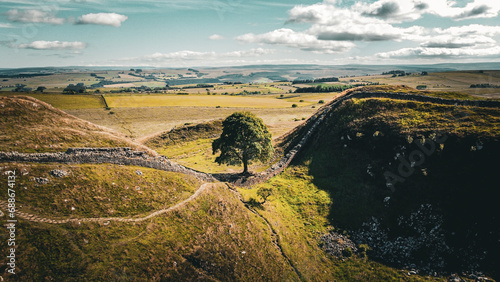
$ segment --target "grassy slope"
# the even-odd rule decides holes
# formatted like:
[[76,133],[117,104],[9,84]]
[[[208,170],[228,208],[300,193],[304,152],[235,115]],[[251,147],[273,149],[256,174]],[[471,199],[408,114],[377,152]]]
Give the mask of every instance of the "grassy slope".
[[0,151],[7,151],[32,152],[51,152],[64,151],[70,147],[129,147],[145,149],[142,145],[137,144],[115,132],[79,119],[65,113],[45,103],[30,97],[19,96],[15,97],[0,97],[0,124],[2,124],[2,132],[0,132]]
[[[144,144],[158,152],[159,154],[164,155],[176,162],[182,165],[201,171],[209,173],[238,172],[242,170],[241,166],[223,165],[217,165],[215,162],[216,155],[212,152],[212,141],[221,135],[222,131],[222,120],[214,120],[216,121],[207,122],[194,125],[186,125],[143,140]],[[250,169],[255,172],[263,171],[270,165],[257,162],[250,165]]]
[[[188,198],[201,184],[193,176],[138,167],[111,165],[112,164],[94,165],[29,164],[4,164],[11,170],[15,170],[21,175],[16,182],[22,192],[18,194],[17,200],[30,209],[30,213],[51,218],[112,217],[131,217],[135,215],[141,215],[172,206],[176,203]],[[59,178],[50,175],[50,170],[59,169],[67,172],[68,176]],[[49,184],[39,184],[34,180],[41,177],[49,179]],[[72,206],[76,210],[71,210]]]
[[[52,225],[20,222],[18,226],[18,265],[22,272],[14,278],[25,280],[62,279],[90,280],[115,279],[228,280],[298,280],[296,275],[271,242],[271,233],[263,220],[249,212],[230,191],[221,186],[203,195],[184,209],[137,224],[112,223],[107,226],[89,223],[78,225]],[[336,279],[341,281],[364,280],[425,280],[429,278],[418,276],[407,277],[405,273],[372,261],[357,257],[344,261],[326,256],[318,246],[318,236],[330,230],[332,225],[345,228],[364,219],[367,214],[376,212],[383,207],[378,201],[387,191],[373,195],[373,184],[366,180],[366,162],[371,159],[365,147],[351,149],[352,142],[346,151],[337,136],[363,132],[365,138],[371,137],[374,126],[386,136],[391,137],[391,131],[401,137],[413,136],[418,137],[437,128],[451,130],[459,136],[471,136],[479,132],[483,142],[498,135],[498,118],[497,113],[479,110],[475,111],[462,110],[472,114],[456,125],[449,125],[454,118],[452,109],[419,105],[408,107],[407,103],[374,99],[354,101],[339,111],[342,118],[331,120],[316,141],[295,165],[287,169],[285,173],[259,186],[274,189],[274,196],[255,210],[265,217],[279,236],[283,250],[306,280]],[[79,193],[73,188],[67,188],[63,185],[103,187],[103,191],[86,191],[97,196],[85,195],[84,199],[89,207],[103,207],[99,212],[107,215],[110,205],[104,209],[102,198],[107,197],[117,204],[113,209],[120,210],[119,194],[114,194],[113,181],[119,188],[131,183],[160,188],[162,184],[189,181],[180,176],[167,175],[163,181],[162,172],[140,168],[145,178],[135,177],[135,168],[106,169],[116,166],[104,165],[100,166],[71,166],[70,171],[84,176],[74,179],[53,179],[46,187],[57,184],[59,195],[43,197],[46,203],[57,201],[66,193]],[[18,165],[28,168],[31,174],[46,175],[48,170],[57,167],[49,165],[42,166]],[[146,191],[141,196],[147,210],[162,204]],[[256,189],[239,189],[245,199],[257,198]],[[65,215],[64,206],[53,205],[50,211]],[[29,191],[22,198],[36,205]],[[483,120],[479,127],[467,118]],[[88,209],[84,215],[95,213]],[[30,180],[22,177],[19,183]],[[120,206],[125,211],[131,207]],[[32,186],[27,189],[44,188]],[[164,194],[172,192],[170,187]],[[37,209],[48,208],[39,205]],[[430,111],[432,116],[425,114]],[[25,206],[28,211],[33,209]]]
[[273,189],[273,195],[262,205],[257,204],[255,208],[259,213],[266,218],[280,237],[281,244],[286,255],[290,258],[305,280],[310,281],[325,281],[329,280],[342,281],[396,281],[400,280],[411,281],[440,280],[440,278],[432,278],[418,275],[408,276],[403,272],[357,255],[348,259],[331,257],[321,249],[319,237],[333,229],[329,216],[330,211],[334,206],[334,196],[316,185],[313,178],[305,165],[297,165],[286,169],[285,172],[265,183],[257,185],[254,189],[238,189],[246,201],[252,201],[263,202],[256,192],[260,189],[264,188]]
[[[295,209],[310,225],[299,228],[309,229],[309,233],[325,228],[325,222],[344,229],[355,229],[372,216],[385,218],[389,222],[402,214],[406,214],[421,203],[430,202],[444,210],[446,228],[457,233],[457,239],[448,241],[450,245],[458,248],[465,243],[475,241],[476,251],[491,250],[497,242],[492,241],[490,224],[497,220],[491,215],[499,213],[494,207],[495,183],[494,160],[499,156],[498,145],[500,111],[491,109],[464,107],[442,106],[425,103],[387,100],[383,99],[350,100],[323,124],[313,143],[295,164],[285,174],[270,181],[264,187],[273,187],[280,194],[268,204],[263,212],[273,218],[294,218],[294,213],[279,211],[287,200],[289,209]],[[397,184],[396,192],[392,194],[385,186],[384,170],[397,171],[397,164],[393,158],[399,145],[408,147],[406,156],[416,149],[409,141],[420,138],[434,138],[434,133],[445,133],[449,140],[402,184]],[[490,275],[496,275],[491,264],[495,259],[494,254],[483,261],[482,268],[490,271]],[[383,198],[391,196],[391,210],[384,207]],[[374,167],[375,179],[367,174],[368,165]],[[478,238],[467,237],[466,232],[479,232]],[[291,227],[287,226],[288,232],[283,234],[284,238],[297,233],[290,232]],[[450,264],[461,265],[460,259],[453,258]],[[484,149],[476,152],[478,142],[482,142]],[[290,244],[297,247],[296,239],[291,237]],[[287,195],[289,190],[295,190],[295,194]],[[460,211],[456,210],[457,205],[461,207]],[[290,249],[291,256],[294,251]]]
[[[200,280],[282,280],[293,281],[297,279],[293,271],[271,242],[271,233],[263,221],[248,211],[232,192],[221,185],[203,194],[180,210],[159,216],[147,221],[135,224],[114,222],[108,225],[91,223],[56,225],[26,222],[21,220],[17,226],[16,242],[18,246],[16,254],[17,275],[10,278],[21,281],[62,280],[92,281],[115,280],[181,280],[185,281]],[[6,253],[6,244],[2,244],[2,253]],[[5,268],[5,258],[2,258],[2,269]]]

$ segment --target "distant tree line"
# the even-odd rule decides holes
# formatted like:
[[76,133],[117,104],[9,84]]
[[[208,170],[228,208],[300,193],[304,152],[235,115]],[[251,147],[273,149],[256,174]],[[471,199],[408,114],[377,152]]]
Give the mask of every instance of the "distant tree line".
[[333,82],[337,82],[340,80],[336,77],[329,77],[327,78],[323,78],[317,79],[311,80],[313,79],[300,80],[296,80],[292,81],[292,84],[299,84],[316,83]]
[[353,88],[355,86],[349,85],[318,85],[314,87],[310,87],[298,88],[295,91],[295,93],[316,93],[335,92],[341,92],[347,89]]
[[[402,70],[392,70],[388,72],[383,72],[382,75],[388,75],[392,74],[392,77],[403,76],[408,76],[412,74],[413,73],[408,73]],[[419,74],[423,76],[428,75],[428,73],[427,71],[423,71]]]
[[400,76],[404,76],[408,74],[405,71],[401,70],[392,70],[388,72],[383,72],[382,75],[388,75],[392,74],[394,76],[392,77]]
[[198,84],[194,86],[185,86],[181,88],[183,89],[198,88],[212,88],[215,86],[211,84]]
[[43,76],[48,76],[53,75],[48,73],[46,74],[23,74],[5,75],[0,75],[0,78],[12,78],[10,79],[19,78],[29,78]]
[[500,88],[500,85],[494,85],[487,83],[483,84],[474,84],[470,85],[470,88]]

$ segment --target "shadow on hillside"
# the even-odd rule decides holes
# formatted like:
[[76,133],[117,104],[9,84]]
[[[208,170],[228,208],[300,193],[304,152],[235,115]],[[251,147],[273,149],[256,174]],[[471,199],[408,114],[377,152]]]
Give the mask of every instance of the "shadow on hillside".
[[[419,147],[407,145],[402,139],[398,145],[393,139],[378,143],[358,142],[348,143],[337,138],[324,139],[309,148],[301,154],[301,159],[308,161],[309,172],[313,177],[313,184],[330,194],[332,203],[328,219],[333,226],[350,231],[356,243],[370,243],[380,249],[373,251],[373,258],[397,267],[405,267],[414,263],[419,269],[433,269],[429,264],[434,264],[437,271],[451,271],[478,270],[485,271],[493,277],[498,277],[496,264],[500,259],[498,252],[493,251],[500,249],[500,223],[498,199],[500,192],[498,184],[498,161],[500,157],[500,146],[495,138],[481,143],[481,151],[474,147],[477,141],[477,137],[460,137],[450,136],[444,145],[446,149],[428,156],[423,164],[415,167],[414,172],[400,183],[396,184],[394,193],[387,187],[384,172],[389,171],[397,173],[399,161],[394,159],[396,149],[406,144],[406,149],[400,152],[407,157]],[[362,232],[364,236],[356,236]]]
[[251,179],[254,179],[258,174],[250,172],[245,174],[241,173],[216,173],[211,175],[218,180],[218,181],[231,183],[233,184],[237,183],[241,185],[241,184],[245,185],[244,184]]

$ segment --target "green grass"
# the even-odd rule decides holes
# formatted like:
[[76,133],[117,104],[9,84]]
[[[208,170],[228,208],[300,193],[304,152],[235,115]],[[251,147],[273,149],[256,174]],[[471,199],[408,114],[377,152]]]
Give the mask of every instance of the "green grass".
[[[214,139],[197,139],[197,140],[185,142],[156,149],[158,153],[166,156],[177,163],[203,172],[210,173],[237,172],[243,172],[243,166],[221,165],[215,164],[215,158],[218,156],[212,154],[212,143]],[[259,172],[264,170],[269,166],[268,164],[254,163],[249,166],[250,171],[255,172]]]
[[70,147],[123,147],[144,148],[119,134],[107,129],[103,128],[97,126],[70,116],[61,111],[46,105],[32,98],[10,97],[0,97],[0,123],[3,127],[0,133],[0,151],[7,151],[30,152],[53,152],[64,151]]
[[[96,165],[27,164],[13,164],[8,166],[10,170],[14,170],[23,175],[18,178],[17,185],[22,192],[18,194],[17,200],[29,207],[32,213],[50,218],[83,217],[131,217],[135,215],[142,215],[172,206],[176,203],[188,198],[201,184],[194,177],[182,174],[130,166],[122,167],[110,164]],[[55,169],[59,169],[69,172],[68,176],[60,178],[51,176],[49,172]],[[33,180],[40,177],[50,179],[49,184],[38,184]],[[143,175],[138,175],[135,171],[140,171]]]
[[[242,167],[238,166],[218,165],[214,162],[217,155],[212,154],[212,143],[222,132],[222,119],[194,125],[186,125],[158,135],[144,141],[147,146],[155,150],[160,154],[164,155],[176,162],[182,165],[201,171],[209,173],[236,172],[242,171]],[[269,165],[257,163],[249,166],[253,172],[264,170]]]
[[[354,99],[347,102],[339,113],[342,118],[341,120],[346,122],[348,126],[355,130],[364,124],[372,125],[373,131],[381,129],[377,126],[392,127],[401,134],[408,134],[414,136],[421,134],[429,134],[436,131],[443,132],[451,132],[460,136],[464,136],[473,134],[482,137],[494,137],[500,135],[500,112],[496,109],[447,105],[439,105],[435,104],[410,101],[401,101],[386,99]],[[373,134],[373,132],[362,132],[365,134]]]
[[[460,249],[475,243],[474,250],[490,250],[495,238],[491,223],[495,219],[491,216],[498,213],[495,194],[496,173],[494,169],[499,150],[498,144],[500,113],[498,109],[446,106],[427,103],[381,99],[354,99],[346,102],[331,115],[326,118],[316,133],[317,138],[305,148],[293,166],[283,174],[269,181],[268,185],[277,183],[279,200],[293,203],[295,208],[278,212],[278,207],[266,208],[266,212],[276,211],[276,216],[287,215],[291,218],[301,218],[309,223],[304,229],[310,228],[313,234],[326,221],[337,229],[355,230],[375,216],[391,231],[390,238],[408,234],[410,228],[398,225],[397,219],[414,211],[422,204],[431,204],[445,219],[443,226],[448,245],[458,253]],[[425,156],[423,163],[417,164],[413,173],[397,183],[393,193],[386,185],[385,172],[398,173],[397,153],[402,154],[406,160],[420,149],[412,140],[436,140],[437,134],[443,134],[448,138],[442,146],[436,145],[434,153]],[[481,265],[493,278],[496,273],[494,264],[495,256],[490,256]],[[446,259],[450,271],[458,271],[462,262],[456,261],[455,254]],[[418,259],[426,259],[425,250],[415,254]],[[471,239],[466,236],[473,230],[478,238]],[[389,206],[384,205],[385,196],[392,198]],[[290,189],[297,189],[294,196],[287,196]],[[297,230],[283,236],[301,234]],[[302,195],[308,190],[312,191],[310,196]],[[328,193],[329,199],[322,197],[323,193]],[[368,166],[374,175],[368,175]],[[328,205],[328,212],[321,209]],[[460,211],[455,210],[457,206],[461,206]],[[482,149],[478,149],[477,144],[481,144]]]
[[[277,250],[272,244],[270,231],[262,220],[248,211],[232,192],[223,185],[212,189],[178,211],[162,215],[141,223],[125,223],[113,222],[108,225],[90,223],[55,225],[31,223],[21,220],[17,226],[16,242],[19,246],[16,252],[16,264],[19,273],[9,278],[25,281],[58,280],[98,281],[109,280],[172,280],[176,281],[190,279],[234,281],[249,280],[269,280],[298,281],[297,277]],[[3,254],[8,252],[4,243],[0,248]],[[0,261],[4,266],[6,258],[1,258]],[[1,218],[1,224],[5,223],[5,219]]]
[[257,185],[251,189],[238,189],[246,201],[253,199],[257,202],[263,202],[257,194],[258,189],[267,188],[273,190],[273,195],[262,205],[256,207],[257,211],[268,220],[278,234],[284,252],[290,258],[306,280],[324,281],[328,280],[347,281],[374,281],[401,280],[420,281],[429,280],[425,277],[421,276],[408,277],[398,270],[359,256],[344,260],[327,255],[318,245],[320,236],[332,230],[331,220],[329,217],[331,210],[335,208],[336,196],[322,189],[317,186],[306,165],[297,165],[288,168],[281,174],[262,184]]
[[52,94],[15,93],[1,93],[0,96],[5,96],[24,95],[32,97],[47,103],[59,109],[65,110],[84,109],[91,109],[104,108],[105,106],[100,95],[74,95]]

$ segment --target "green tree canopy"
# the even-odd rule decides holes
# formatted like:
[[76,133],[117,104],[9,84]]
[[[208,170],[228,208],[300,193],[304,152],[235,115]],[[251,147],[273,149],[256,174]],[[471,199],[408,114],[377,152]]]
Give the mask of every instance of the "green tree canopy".
[[257,160],[264,162],[268,160],[272,155],[274,150],[271,141],[272,136],[262,119],[249,112],[235,112],[223,121],[223,131],[221,136],[212,142],[213,155],[220,151],[222,153],[215,160],[218,164],[243,165],[244,169],[243,173],[248,173],[248,166],[252,161]]

